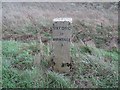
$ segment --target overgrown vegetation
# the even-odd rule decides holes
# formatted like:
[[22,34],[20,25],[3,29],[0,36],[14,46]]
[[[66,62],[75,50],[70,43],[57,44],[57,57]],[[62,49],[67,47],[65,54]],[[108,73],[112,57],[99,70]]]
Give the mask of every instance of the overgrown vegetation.
[[[33,88],[31,87],[40,88],[73,88],[80,87],[78,88],[93,87],[106,87],[110,88],[110,87],[114,88],[118,86],[118,70],[117,66],[118,58],[118,52],[112,51],[114,52],[104,50],[102,49],[94,48],[86,46],[84,46],[81,48],[80,48],[76,46],[71,46],[71,55],[74,61],[74,69],[72,73],[70,75],[66,76],[67,75],[57,73],[48,69],[47,70],[48,63],[46,60],[42,60],[39,67],[33,65],[34,58],[34,54],[30,53],[33,51],[37,53],[39,49],[36,43],[31,43],[33,44],[28,43],[24,43],[16,41],[2,41],[3,51],[2,49],[3,57],[3,64],[2,68],[3,80],[3,87],[15,88],[16,87]],[[28,48],[24,50],[23,47],[24,46],[28,47]],[[48,53],[47,49],[44,49],[44,52]],[[111,61],[108,60],[112,59],[111,60]],[[22,52],[20,51],[23,50]],[[34,44],[34,48],[33,46]]]
[[[2,17],[2,80],[3,84],[3,88],[118,88],[118,56],[120,52],[117,45],[118,43],[118,29],[117,24],[118,20],[117,15],[118,17],[118,12],[117,3],[76,3],[73,2],[69,3],[13,3],[2,3],[3,8],[2,9],[3,12]],[[52,52],[49,41],[51,38],[52,23],[52,19],[56,17],[63,17],[68,16],[74,19],[72,23],[73,27],[72,29],[73,33],[71,41],[71,46],[70,50],[71,54],[73,69],[69,74],[53,72],[55,71],[50,67],[51,63],[48,59],[51,55]],[[36,56],[40,53],[40,57]],[[91,43],[86,43],[91,40]]]
[[[106,38],[104,35],[94,36],[91,33],[93,32],[89,32],[91,27],[83,24],[82,25],[85,29],[86,30],[80,33],[78,32],[73,32],[73,34],[75,34],[77,38],[76,39],[77,43],[72,42],[70,52],[71,50],[71,55],[73,62],[73,69],[72,71],[69,75],[57,73],[58,72],[51,71],[50,67],[50,63],[47,59],[51,54],[51,52],[49,44],[42,43],[42,45],[41,46],[39,40],[35,39],[31,40],[31,43],[29,40],[25,43],[24,41],[20,40],[14,41],[16,40],[3,40],[2,43],[2,65],[3,83],[3,87],[16,88],[14,87],[33,88],[83,88],[96,88],[94,87],[103,88],[117,88],[118,86],[118,59],[119,51],[116,47],[109,50],[106,49],[106,47],[102,47],[105,45],[107,36]],[[80,40],[84,40],[87,36],[92,37],[96,45],[96,47],[92,47],[88,45],[82,45],[78,44]],[[36,54],[41,53],[42,51],[42,60],[41,60],[39,65],[34,64]],[[51,35],[49,31],[45,31],[43,30],[42,32],[43,36],[49,40],[51,39]],[[38,31],[34,33],[31,29],[31,34],[32,32],[34,36]],[[29,28],[28,31],[29,33]]]

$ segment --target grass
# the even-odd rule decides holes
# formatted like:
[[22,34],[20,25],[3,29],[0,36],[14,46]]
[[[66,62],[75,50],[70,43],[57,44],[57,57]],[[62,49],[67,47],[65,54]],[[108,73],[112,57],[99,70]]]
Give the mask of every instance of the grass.
[[[74,60],[76,67],[75,65],[76,70],[75,68],[75,73],[73,77],[73,78],[78,80],[80,82],[83,80],[84,81],[88,80],[87,81],[92,83],[91,87],[97,87],[102,88],[100,87],[104,88],[106,87],[108,88],[113,87],[117,87],[118,85],[118,53],[113,51],[113,52],[91,47],[87,47],[87,46],[80,48],[78,47],[77,49],[75,48],[76,46],[72,48],[73,57],[74,55],[75,57],[74,58],[75,62]],[[107,61],[104,61],[104,58],[105,60],[107,56],[108,57]],[[111,60],[111,62],[109,62],[110,58]],[[78,56],[75,56],[76,54]],[[80,87],[79,84],[78,87]]]
[[[72,87],[72,84],[70,84],[70,79],[67,78],[62,75],[59,74],[54,72],[49,71],[47,72],[43,72],[45,71],[41,68],[35,67],[33,65],[34,55],[28,53],[32,50],[38,50],[32,47],[34,43],[28,44],[19,42],[11,41],[3,41],[2,45],[3,45],[3,63],[2,69],[3,79],[3,87],[15,88],[16,87],[30,88],[34,87],[41,88],[50,88],[59,87],[63,87],[67,88]],[[22,48],[21,46],[25,46],[25,45],[29,47],[27,50],[23,50],[20,54],[19,51],[20,52]],[[45,60],[41,60],[44,61],[41,66],[45,67]],[[45,50],[46,52],[46,48],[45,46]],[[47,54],[47,53],[48,52],[44,53]],[[45,76],[43,75],[44,73],[45,75]],[[19,54],[17,54],[18,52]],[[46,66],[47,68],[47,65]]]
[[[101,49],[84,46],[81,48],[75,46],[71,46],[71,55],[74,60],[75,70],[72,72],[75,73],[68,76],[65,76],[67,75],[57,73],[48,69],[47,70],[48,63],[46,60],[42,60],[41,64],[40,62],[40,67],[33,66],[34,56],[35,55],[31,53],[29,53],[33,51],[37,53],[38,48],[39,49],[36,42],[30,43],[24,43],[16,41],[2,41],[3,49],[2,54],[3,52],[3,58],[2,56],[3,62],[2,68],[3,82],[3,87],[13,88],[17,87],[30,88],[34,87],[37,88],[73,88],[80,87],[78,88],[85,87],[110,87],[117,87],[118,81],[118,72],[117,65],[118,57],[117,59],[118,53],[114,51],[108,51]],[[107,62],[104,62],[104,57],[109,57],[112,59],[111,63]],[[47,50],[48,47],[46,46],[45,45],[44,50],[46,56],[49,54]],[[23,46],[29,47],[28,48],[24,50],[23,48]],[[88,86],[84,86],[87,83]],[[19,51],[23,50],[22,52]]]
[[[68,75],[57,73],[53,71],[50,71],[48,67],[49,66],[49,62],[47,60],[48,56],[50,56],[50,49],[49,45],[39,45],[39,44],[36,40],[21,42],[23,41],[12,41],[14,40],[6,41],[2,40],[2,77],[3,87],[12,88],[48,88],[89,88],[95,87],[102,88],[114,88],[118,87],[118,59],[119,51],[117,50],[110,50],[112,51],[104,50],[108,47],[104,45],[106,44],[105,43],[110,41],[110,37],[108,37],[109,33],[112,32],[111,37],[116,36],[114,37],[118,36],[117,32],[117,28],[116,24],[117,18],[114,18],[118,15],[116,13],[117,11],[115,7],[115,12],[110,13],[112,9],[104,9],[104,7],[102,11],[103,12],[99,11],[99,7],[95,10],[97,4],[92,8],[88,10],[86,15],[86,11],[87,7],[83,5],[78,3],[76,5],[75,3],[67,4],[62,4],[69,7],[70,4],[71,8],[67,8],[69,12],[62,13],[67,9],[63,7],[61,11],[61,5],[56,4],[50,4],[36,3],[31,4],[23,3],[26,5],[19,4],[18,6],[17,3],[11,5],[8,3],[3,3],[3,26],[2,28],[3,36],[8,34],[17,35],[23,35],[30,34],[34,36],[39,33],[45,34],[43,35],[48,38],[51,39],[51,35],[49,33],[50,27],[52,27],[52,22],[51,22],[54,17],[66,16],[66,15],[70,16],[74,19],[73,22],[73,32],[76,36],[78,43],[77,42],[78,45],[80,39],[84,40],[85,38],[90,36],[93,40],[97,47],[92,47],[84,46],[80,47],[74,43],[71,46],[71,56],[74,62],[73,65],[74,68],[72,72]],[[38,65],[34,65],[35,57],[36,54],[41,53],[44,58],[41,59],[41,62],[38,68]],[[70,13],[73,8],[71,5],[75,7],[77,12],[82,10],[82,13],[74,12],[76,13]],[[94,15],[101,18],[96,19],[96,16],[94,19]],[[102,19],[104,19],[104,23],[100,23]],[[44,10],[43,6],[47,7]],[[89,20],[90,17],[92,17],[92,20]],[[115,26],[110,26],[115,23]],[[48,32],[45,31],[45,29],[48,29]],[[112,5],[112,6],[114,10],[114,5]],[[56,13],[56,10],[60,12]],[[104,48],[105,49],[100,49],[100,48]],[[87,6],[89,7],[89,3]],[[100,4],[100,8],[102,8],[101,6]],[[77,7],[80,6],[82,7]],[[83,9],[86,8],[85,10]],[[93,13],[92,15],[90,14]]]

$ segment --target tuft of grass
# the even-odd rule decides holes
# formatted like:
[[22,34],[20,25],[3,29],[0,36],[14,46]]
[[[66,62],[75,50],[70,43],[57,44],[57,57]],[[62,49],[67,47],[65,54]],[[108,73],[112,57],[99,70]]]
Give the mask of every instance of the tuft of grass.
[[13,57],[16,56],[17,53],[20,49],[21,43],[20,42],[12,41],[2,41],[2,53],[3,55],[8,57],[9,56]]
[[66,77],[61,74],[59,74],[55,72],[48,71],[47,75],[48,83],[49,81],[48,85],[49,87],[47,88],[73,88],[74,86],[71,82],[69,78]]
[[[118,53],[114,52],[112,52],[101,49],[91,47],[87,47],[87,50],[86,47],[87,46],[81,48],[75,47],[74,46],[74,51],[77,48],[79,52],[74,52],[75,54],[79,54],[78,56],[80,57],[74,57],[74,62],[76,66],[75,65],[75,69],[74,73],[75,73],[73,76],[74,81],[75,79],[80,82],[83,80],[84,81],[86,80],[92,83],[92,86],[90,87],[108,88],[113,88],[118,87],[118,69],[117,67],[118,63],[117,65],[118,57],[117,59]],[[110,63],[111,62],[106,62],[105,63],[104,58],[108,56],[112,58],[112,62]],[[82,87],[82,85],[77,84],[77,87]],[[89,51],[90,49],[91,53],[92,54],[87,53],[85,53]],[[115,62],[117,63],[114,63]]]

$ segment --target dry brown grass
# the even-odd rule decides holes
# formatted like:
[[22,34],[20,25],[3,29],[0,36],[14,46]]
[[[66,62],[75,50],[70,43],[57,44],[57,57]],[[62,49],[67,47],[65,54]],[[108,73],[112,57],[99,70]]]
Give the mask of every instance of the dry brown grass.
[[[33,25],[41,27],[40,26],[40,25],[45,26],[49,25],[51,22],[53,18],[60,17],[72,17],[75,23],[76,19],[77,20],[86,22],[88,25],[92,25],[93,26],[97,24],[101,25],[102,22],[105,26],[109,26],[113,25],[117,26],[117,22],[118,18],[117,16],[118,14],[116,9],[117,5],[108,3],[92,3],[94,4],[88,3],[3,3],[3,11],[2,15],[3,27],[3,31],[6,30],[10,31],[10,30],[14,31],[15,30],[24,30],[24,27],[30,24]],[[107,8],[109,9],[106,9]]]

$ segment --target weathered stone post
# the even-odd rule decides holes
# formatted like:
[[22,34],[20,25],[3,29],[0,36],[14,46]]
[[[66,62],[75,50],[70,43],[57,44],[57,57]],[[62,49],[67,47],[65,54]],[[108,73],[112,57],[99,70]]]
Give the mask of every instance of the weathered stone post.
[[53,58],[54,64],[53,68],[55,71],[62,72],[69,72],[70,70],[71,63],[70,62],[70,58],[71,60],[70,55],[70,44],[72,32],[71,27],[72,22],[72,18],[57,18],[53,19],[53,27],[52,34],[53,38],[52,40],[53,44],[52,42],[53,46],[53,53],[54,57]]

